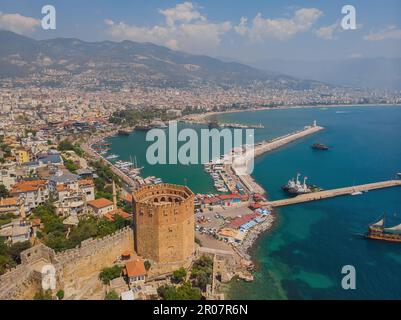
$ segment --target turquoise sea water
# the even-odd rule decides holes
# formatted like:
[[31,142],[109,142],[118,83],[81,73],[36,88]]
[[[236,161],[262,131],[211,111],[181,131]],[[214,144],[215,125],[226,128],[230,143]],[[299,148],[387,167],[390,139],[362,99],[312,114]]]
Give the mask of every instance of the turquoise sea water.
[[[255,246],[253,256],[258,266],[254,282],[232,282],[227,298],[240,299],[401,299],[401,245],[365,240],[356,234],[366,232],[368,224],[387,212],[388,224],[401,224],[401,188],[367,192],[360,196],[338,198],[283,208],[277,211],[277,223],[273,230],[261,237]],[[254,177],[267,190],[270,199],[279,199],[285,197],[280,188],[290,178],[299,172],[309,177],[310,182],[326,189],[391,179],[401,170],[401,107],[337,107],[306,109],[272,110],[221,115],[222,121],[264,124],[266,129],[256,130],[255,139],[261,140],[279,136],[299,129],[315,120],[326,129],[322,132],[293,143],[257,159],[255,165]],[[197,166],[145,166],[144,175],[156,175],[168,182],[181,183],[188,177],[188,184],[196,192],[212,191],[210,178]],[[141,165],[146,165],[144,155],[144,133],[135,133],[131,137],[112,137],[112,151],[129,160],[129,155],[137,155]],[[356,269],[356,290],[345,291],[341,287],[341,270],[344,265],[353,265]],[[316,152],[309,147],[315,142],[321,142],[333,147],[329,152]]]

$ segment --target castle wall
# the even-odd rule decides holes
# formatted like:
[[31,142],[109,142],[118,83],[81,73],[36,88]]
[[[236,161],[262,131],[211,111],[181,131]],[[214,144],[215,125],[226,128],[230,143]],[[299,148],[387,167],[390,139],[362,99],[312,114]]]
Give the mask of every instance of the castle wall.
[[36,246],[21,253],[21,264],[14,269],[1,276],[0,277],[0,300],[27,299],[32,299],[34,294],[41,288],[40,274],[35,269],[37,262],[51,264],[56,268],[57,282],[57,287],[65,289],[66,298],[72,297],[87,284],[87,280],[97,274],[105,267],[111,266],[121,255],[123,251],[128,251],[134,254],[134,243],[133,230],[127,227],[113,234],[101,239],[90,239],[82,242],[79,247],[56,254],[53,250],[43,245]]

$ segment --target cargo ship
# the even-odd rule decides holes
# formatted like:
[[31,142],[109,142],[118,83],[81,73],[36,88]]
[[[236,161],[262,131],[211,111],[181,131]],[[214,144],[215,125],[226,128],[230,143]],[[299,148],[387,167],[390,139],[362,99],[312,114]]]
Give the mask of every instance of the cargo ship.
[[322,150],[324,151],[329,150],[329,147],[323,144],[319,143],[316,143],[312,145],[311,148],[315,150]]
[[315,185],[309,185],[305,182],[308,180],[308,177],[304,177],[304,180],[302,184],[299,179],[301,175],[301,174],[298,173],[295,180],[293,177],[292,179],[288,181],[288,183],[282,186],[282,190],[286,192],[291,195],[298,195],[311,193],[321,191],[322,189]]
[[385,225],[385,218],[382,218],[382,219],[375,223],[369,225],[369,229],[367,233],[365,235],[366,238],[376,240],[401,243],[401,224],[390,228],[386,228]]

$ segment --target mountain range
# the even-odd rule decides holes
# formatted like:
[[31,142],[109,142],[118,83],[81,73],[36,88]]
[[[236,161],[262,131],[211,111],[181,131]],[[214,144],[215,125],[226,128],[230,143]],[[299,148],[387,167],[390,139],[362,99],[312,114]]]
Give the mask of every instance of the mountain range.
[[274,59],[252,62],[247,63],[256,68],[268,70],[286,74],[294,77],[310,79],[330,83],[334,85],[340,85],[358,88],[389,89],[390,90],[401,90],[401,58],[375,57],[355,57],[347,59],[319,61],[308,61],[286,60]]
[[218,59],[202,55],[195,55],[171,50],[167,48],[150,43],[141,43],[129,41],[115,42],[110,41],[96,42],[87,42],[71,38],[59,38],[47,40],[36,40],[7,31],[0,31],[0,78],[27,77],[39,79],[43,76],[50,77],[53,85],[62,86],[68,81],[79,77],[88,81],[92,81],[112,83],[119,85],[126,83],[137,85],[172,87],[189,87],[203,85],[226,87],[239,85],[243,86],[252,85],[256,83],[270,88],[283,89],[311,89],[326,85],[316,81],[302,80],[275,72],[266,71],[237,62],[224,62]]

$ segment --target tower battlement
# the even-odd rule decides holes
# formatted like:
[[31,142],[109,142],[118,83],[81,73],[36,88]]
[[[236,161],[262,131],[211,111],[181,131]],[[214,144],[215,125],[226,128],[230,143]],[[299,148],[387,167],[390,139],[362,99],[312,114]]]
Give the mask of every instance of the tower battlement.
[[133,195],[135,230],[135,247],[138,254],[157,263],[166,263],[184,261],[194,254],[194,193],[187,187],[170,184],[159,184],[161,185],[146,186],[137,191]]

